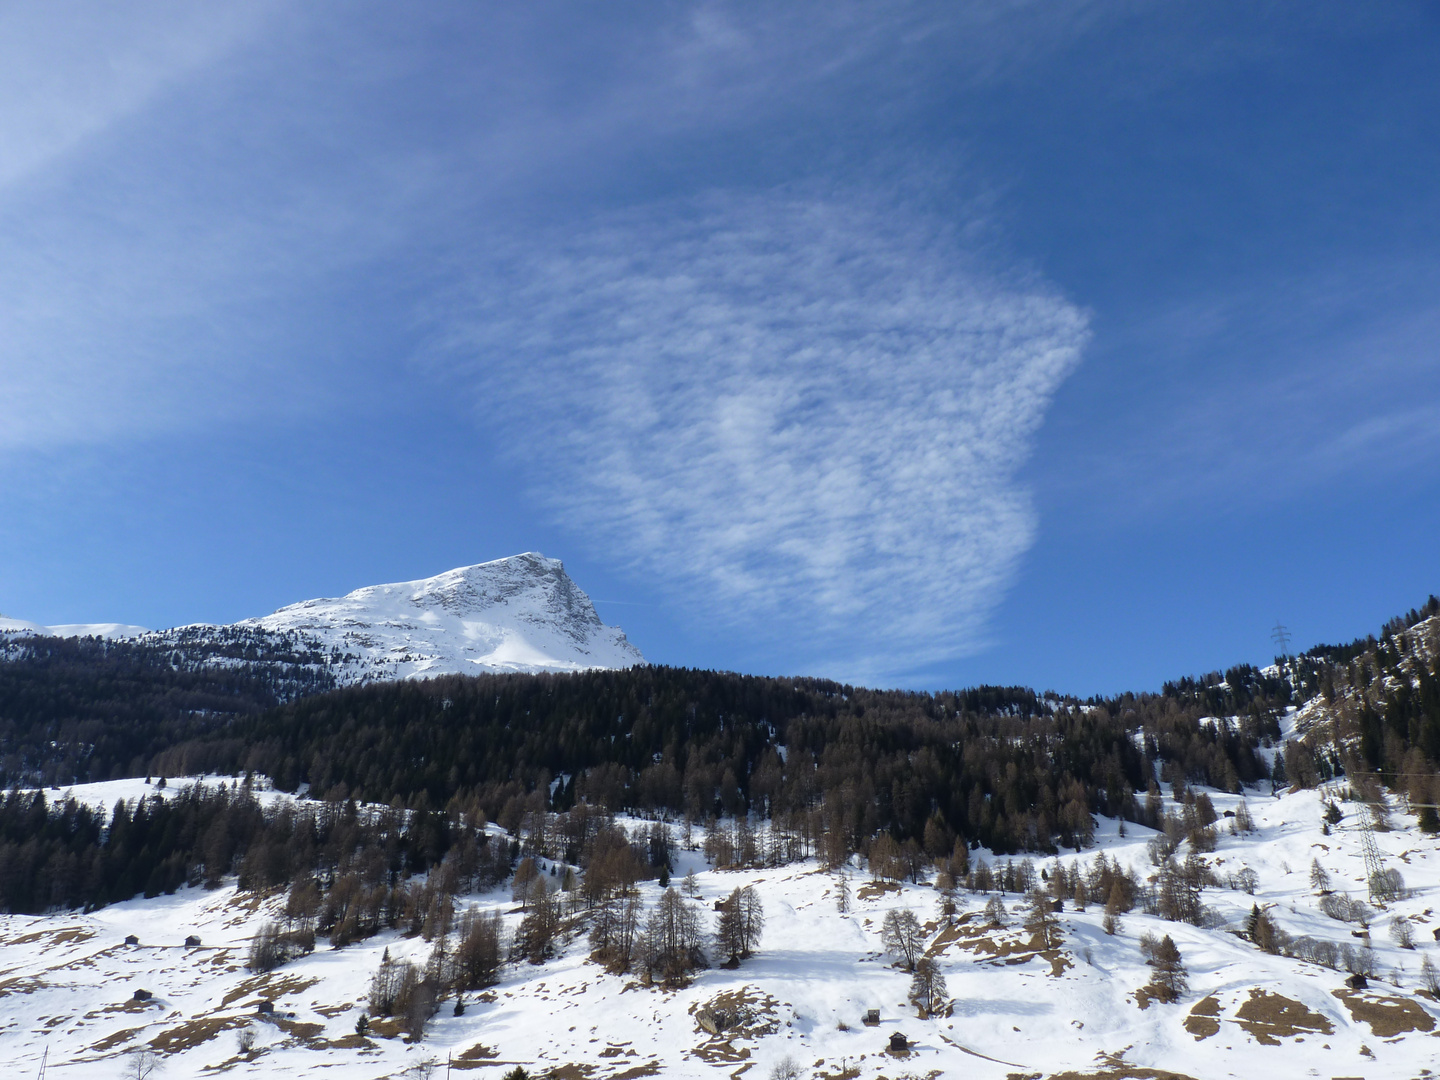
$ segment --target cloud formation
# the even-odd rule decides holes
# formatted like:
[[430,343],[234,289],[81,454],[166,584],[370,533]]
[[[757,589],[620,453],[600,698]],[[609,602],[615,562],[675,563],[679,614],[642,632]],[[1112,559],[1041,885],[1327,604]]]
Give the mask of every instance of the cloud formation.
[[597,542],[638,575],[653,576],[683,595],[690,611],[772,639],[809,642],[807,660],[844,677],[876,677],[916,669],[975,647],[984,621],[1032,540],[1035,513],[1016,477],[1057,386],[1075,366],[1087,334],[1087,316],[1041,283],[987,273],[932,221],[849,201],[774,195],[713,197],[613,219],[544,255],[517,258],[448,341],[448,355],[474,354],[485,418],[506,424],[536,493],[574,534]]
[[166,87],[230,49],[256,30],[273,2],[199,7],[166,0],[149,0],[123,5],[82,2],[6,6],[0,13],[0,189],[28,175],[142,107]]
[[[408,296],[447,284],[445,266],[463,276],[497,219],[574,220],[625,197],[624,184],[655,160],[687,161],[697,137],[713,143],[743,132],[747,147],[830,114],[858,123],[857,101],[899,108],[922,85],[918,68],[988,68],[997,56],[1028,56],[1037,28],[1000,16],[990,2],[939,13],[926,4],[807,3],[793,7],[716,3],[591,16],[560,7],[520,12],[444,2],[419,12],[378,8],[361,18],[331,0],[309,5],[263,0],[226,10],[153,0],[123,6],[65,1],[0,10],[0,373],[0,469],[18,453],[201,433],[215,425],[317,415],[350,405],[355,385],[409,374],[389,361],[404,345],[370,354],[348,296],[405,293],[407,301],[353,304],[383,329],[407,333]],[[712,180],[713,162],[695,161],[664,182],[684,193]],[[790,171],[777,150],[770,166]]]

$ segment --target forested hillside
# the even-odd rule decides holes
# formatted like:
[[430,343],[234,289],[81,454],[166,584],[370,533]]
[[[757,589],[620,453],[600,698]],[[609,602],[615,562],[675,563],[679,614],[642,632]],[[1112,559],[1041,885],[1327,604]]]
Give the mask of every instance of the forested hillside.
[[[869,690],[816,679],[782,679],[659,667],[562,675],[450,677],[331,690],[304,655],[249,655],[237,640],[234,657],[189,657],[132,643],[43,639],[14,644],[0,670],[0,744],[7,783],[24,786],[142,775],[258,774],[336,808],[358,799],[408,812],[375,837],[390,876],[424,870],[489,820],[514,833],[527,822],[579,808],[657,816],[702,824],[718,819],[767,821],[804,850],[840,859],[887,837],[901,860],[935,859],[979,845],[1001,854],[1085,848],[1099,815],[1155,826],[1159,785],[1203,784],[1232,793],[1257,782],[1312,784],[1343,772],[1435,799],[1435,761],[1440,758],[1439,602],[1431,602],[1351,646],[1323,647],[1264,671],[1248,666],[1167,684],[1161,691],[1086,701],[998,686],[935,694]],[[328,866],[326,825],[268,821],[237,792],[221,805],[198,798],[101,814],[14,793],[0,816],[0,877],[6,904],[27,910],[104,902],[252,867],[245,878],[273,884]],[[304,832],[302,860],[275,854],[296,840]]]
[[113,640],[0,634],[0,785],[64,785],[146,774],[152,756],[184,740],[213,734],[237,716],[258,712],[289,700],[330,689],[334,679],[296,636],[210,627],[203,633],[180,627],[163,645],[144,640]]
[[[861,1019],[877,1008],[911,1054],[943,1071],[989,1062],[1003,1076],[1041,1060],[1053,1071],[1135,1050],[1168,1075],[1198,1053],[1230,1073],[1270,1049],[1359,1060],[1400,1076],[1428,1057],[1440,976],[1430,953],[1440,826],[1440,602],[1433,601],[1358,642],[1174,681],[1158,691],[1084,700],[1003,687],[925,694],[660,667],[566,675],[493,675],[327,688],[321,658],[235,640],[228,655],[78,641],[21,643],[0,666],[0,725],[12,787],[0,797],[0,938],[19,960],[14,1041],[41,1059],[58,1014],[77,1053],[99,1069],[161,1053],[184,1076],[270,1059],[392,1075],[431,1043],[466,1060],[545,1063],[550,1075],[665,1075],[744,1061],[723,1048],[747,1039],[766,1062],[801,1046],[819,1075],[842,1076],[876,1050]],[[598,1037],[619,1023],[656,1052],[638,1065]],[[69,786],[85,770],[135,777]]]
[[764,817],[821,811],[856,844],[881,830],[920,842],[932,816],[947,831],[1007,852],[1084,845],[1092,814],[1137,815],[1134,792],[1149,788],[1145,749],[1166,759],[1168,772],[1230,788],[1266,775],[1255,747],[1278,733],[1276,700],[1257,699],[1254,717],[1235,727],[1198,724],[1203,707],[1158,695],[1091,704],[1040,697],[1025,689],[995,688],[936,694],[873,691],[816,680],[772,679],[654,667],[563,676],[454,678],[356,688],[305,700],[233,723],[223,736],[191,741],[156,756],[156,768],[171,773],[256,771],[271,776],[283,791],[307,782],[315,795],[384,801],[425,795],[431,805],[473,805],[508,828],[528,809],[566,808],[578,799],[617,810],[658,811],[699,820],[749,811]]

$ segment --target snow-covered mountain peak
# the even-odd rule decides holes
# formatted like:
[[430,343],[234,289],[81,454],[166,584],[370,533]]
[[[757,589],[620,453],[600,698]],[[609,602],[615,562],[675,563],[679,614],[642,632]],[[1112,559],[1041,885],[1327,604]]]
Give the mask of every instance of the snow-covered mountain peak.
[[340,685],[451,674],[559,672],[632,667],[646,662],[621,629],[603,624],[587,594],[568,576],[561,561],[531,552],[455,569],[424,579],[363,587],[341,597],[312,599],[284,607],[272,614],[224,626],[197,624],[150,632],[141,627],[107,623],[51,627],[0,616],[0,639],[20,648],[25,640],[37,637],[78,637],[133,638],[144,644],[163,646],[197,664],[269,662],[297,664],[328,672]]
[[344,658],[336,672],[346,682],[458,673],[564,671],[635,666],[645,661],[620,629],[603,624],[588,596],[572,581],[559,560],[531,552],[456,569],[426,579],[364,587],[339,598],[310,600],[283,608],[270,615],[236,624],[278,633],[295,633]]
[[273,617],[304,610],[333,611],[340,604],[349,612],[381,612],[402,618],[413,610],[415,617],[425,619],[425,613],[466,619],[484,615],[498,608],[509,610],[525,622],[555,624],[579,642],[602,624],[587,595],[573,583],[560,561],[530,551],[520,555],[451,570],[429,578],[408,582],[369,586],[354,591],[339,600],[313,600],[281,609]]

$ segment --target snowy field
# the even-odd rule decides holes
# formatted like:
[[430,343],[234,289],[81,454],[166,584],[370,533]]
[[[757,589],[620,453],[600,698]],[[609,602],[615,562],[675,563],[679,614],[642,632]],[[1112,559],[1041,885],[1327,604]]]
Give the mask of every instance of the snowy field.
[[[238,790],[243,781],[234,777],[213,775],[165,779],[162,787],[158,777],[151,779],[135,777],[60,788],[46,788],[45,794],[52,807],[72,797],[77,803],[109,813],[120,799],[133,806],[137,800],[157,795],[163,798],[174,797],[190,786],[198,784],[213,788],[222,784]],[[289,795],[275,790],[266,776],[253,776],[251,780],[251,794],[262,806],[269,807],[279,802],[291,799]]]
[[[787,1056],[816,1078],[1052,1076],[1152,1077],[1151,1068],[1191,1077],[1419,1077],[1440,1061],[1439,1005],[1419,988],[1422,957],[1440,962],[1433,931],[1440,923],[1440,863],[1436,839],[1418,833],[1413,817],[1393,808],[1394,831],[1375,834],[1389,865],[1401,871],[1411,894],[1370,921],[1376,972],[1367,991],[1346,991],[1344,972],[1261,952],[1235,934],[1258,901],[1285,932],[1359,946],[1358,927],[1321,915],[1309,875],[1317,856],[1336,891],[1366,899],[1357,804],[1344,803],[1345,822],[1322,836],[1322,792],[1302,791],[1276,798],[1252,789],[1247,802],[1258,829],[1246,837],[1223,832],[1209,861],[1223,880],[1248,867],[1256,874],[1255,894],[1213,887],[1203,894],[1215,925],[1204,929],[1129,912],[1114,937],[1102,930],[1103,907],[1064,905],[1060,951],[1039,955],[1022,929],[1014,894],[1007,928],[991,930],[980,913],[989,897],[960,891],[960,919],[948,929],[940,921],[933,885],[872,886],[860,869],[850,871],[851,910],[837,911],[835,877],[806,862],[766,871],[715,872],[696,851],[682,851],[673,883],[694,870],[708,926],[713,901],[752,884],[763,898],[766,924],[760,953],[733,971],[712,967],[681,992],[648,989],[589,963],[583,932],[546,965],[510,964],[500,985],[469,1001],[462,1017],[445,1001],[418,1044],[381,1022],[364,1038],[354,1028],[383,951],[424,964],[431,945],[390,932],[335,951],[322,941],[316,952],[258,977],[243,968],[251,936],[285,899],[238,894],[232,886],[43,917],[0,916],[0,1076],[35,1077],[48,1048],[48,1076],[78,1079],[119,1077],[131,1050],[148,1045],[160,1055],[156,1078],[320,1075],[355,1080],[425,1074],[427,1063],[497,1079],[519,1063],[533,1074],[585,1078],[766,1076]],[[921,1020],[906,999],[910,980],[881,950],[880,926],[888,909],[909,908],[926,923],[953,1002],[946,1015]],[[1188,972],[1190,988],[1176,1004],[1149,1002],[1135,991],[1150,980],[1137,940],[1145,932],[1172,935]],[[1098,849],[1149,876],[1148,829],[1101,820],[1097,848],[1061,858],[1091,863]],[[740,1030],[708,1035],[692,1013],[716,999],[748,1002],[751,1018]],[[106,805],[154,791],[138,780],[76,788],[75,796]],[[458,906],[501,910],[512,929],[520,917],[506,890],[468,898]],[[1401,948],[1387,932],[1397,914],[1412,926],[1415,949]],[[902,1032],[912,1045],[904,1056],[886,1050],[892,1032]],[[1217,811],[1234,810],[1240,798],[1210,791]],[[861,1024],[869,1009],[880,1010],[879,1027]],[[256,1013],[263,1000],[274,1001],[273,1018]],[[653,881],[644,887],[648,903],[661,891]]]

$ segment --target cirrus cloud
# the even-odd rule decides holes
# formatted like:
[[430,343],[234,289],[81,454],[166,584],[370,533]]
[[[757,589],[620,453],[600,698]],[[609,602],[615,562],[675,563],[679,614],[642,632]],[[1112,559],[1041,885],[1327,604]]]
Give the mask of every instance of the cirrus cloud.
[[445,353],[479,378],[487,419],[500,421],[536,495],[569,530],[636,574],[651,576],[680,595],[693,615],[744,630],[757,644],[784,639],[825,670],[848,677],[894,676],[972,650],[1036,528],[1030,497],[1015,480],[1056,388],[1077,363],[1087,334],[1087,315],[1041,283],[987,272],[933,221],[852,201],[773,194],[765,196],[720,195],[617,217],[542,253],[516,254],[446,335]]

